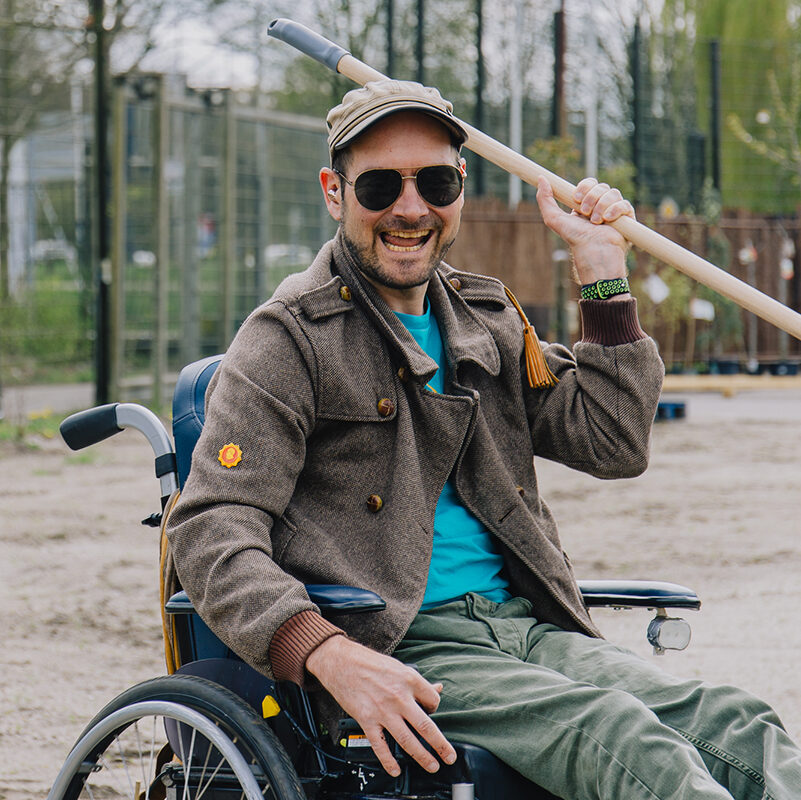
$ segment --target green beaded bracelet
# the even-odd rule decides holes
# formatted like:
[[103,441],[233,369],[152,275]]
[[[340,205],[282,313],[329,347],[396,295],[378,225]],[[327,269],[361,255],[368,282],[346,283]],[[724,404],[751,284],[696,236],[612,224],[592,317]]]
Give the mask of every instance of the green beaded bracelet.
[[582,299],[591,299],[603,300],[613,296],[629,292],[630,288],[626,277],[609,279],[600,280],[592,284],[582,285],[580,295]]

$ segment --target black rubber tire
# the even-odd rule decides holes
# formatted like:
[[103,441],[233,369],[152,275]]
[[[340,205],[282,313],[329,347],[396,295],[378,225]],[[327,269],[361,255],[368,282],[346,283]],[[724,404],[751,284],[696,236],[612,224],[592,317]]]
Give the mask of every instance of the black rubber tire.
[[[285,750],[273,732],[259,715],[238,696],[224,687],[200,677],[177,674],[150,680],[131,687],[106,705],[85,728],[78,741],[100,722],[117,710],[144,701],[160,701],[178,704],[197,711],[221,728],[236,745],[249,763],[259,765],[268,779],[271,788],[263,795],[268,800],[307,800],[296,772]],[[77,775],[62,800],[74,800],[80,796],[84,781]],[[113,738],[108,736],[106,741],[96,748],[90,760],[98,760]]]

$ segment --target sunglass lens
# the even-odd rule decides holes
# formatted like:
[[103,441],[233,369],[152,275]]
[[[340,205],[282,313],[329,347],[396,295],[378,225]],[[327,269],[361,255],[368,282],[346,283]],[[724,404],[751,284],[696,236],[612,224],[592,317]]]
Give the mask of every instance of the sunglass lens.
[[438,165],[421,168],[417,174],[417,187],[422,198],[432,206],[447,206],[454,202],[458,197],[462,189],[462,177],[458,167],[445,165]]
[[389,169],[377,169],[367,171],[359,175],[354,184],[354,189],[357,199],[362,206],[369,210],[378,211],[389,207],[401,193],[402,178],[398,171]]

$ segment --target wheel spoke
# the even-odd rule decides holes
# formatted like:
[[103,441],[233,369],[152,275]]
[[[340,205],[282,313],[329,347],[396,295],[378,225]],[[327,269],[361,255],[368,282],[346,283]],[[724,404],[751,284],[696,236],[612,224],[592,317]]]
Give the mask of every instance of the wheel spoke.
[[[150,750],[150,758],[147,771],[147,774],[155,778],[154,771],[154,764],[156,745],[156,732],[157,720],[155,714],[152,718],[152,730],[150,738],[151,743]],[[146,780],[145,783],[146,787],[145,800],[150,800],[150,794],[151,784],[150,780]]]
[[[184,751],[182,727],[180,723],[177,726],[177,730],[179,749],[179,753],[175,755],[183,766],[184,761]],[[189,775],[184,764],[183,772],[184,776],[184,787],[182,800],[186,800],[188,789],[188,781]]]
[[192,762],[194,755],[194,750],[197,732],[193,727],[189,748],[188,758],[185,759],[184,769],[185,777],[185,781],[184,800],[188,797],[187,793],[188,789],[188,779],[191,773]]
[[[101,765],[101,770],[105,780],[110,780],[114,785],[114,790],[121,796],[125,796],[124,788],[119,788],[119,771],[114,768],[113,764],[109,762],[102,753],[98,760]],[[118,742],[118,738],[116,735],[113,741]]]
[[128,761],[122,748],[119,736],[115,736],[115,741],[120,760],[123,766],[124,771],[130,791],[132,800],[136,800],[134,793],[134,784],[128,768]]
[[[206,750],[206,755],[203,763],[199,780],[198,788],[201,788],[203,781],[206,776],[206,771],[208,767],[210,758],[214,748],[209,741]],[[209,778],[209,782],[201,790],[197,796],[196,800],[199,800],[205,792],[208,785],[210,785],[211,778]]]
[[[136,721],[133,726],[135,733],[137,749],[139,756],[139,764],[142,775],[142,780],[140,786],[143,785],[148,786],[148,781],[145,764],[143,756],[142,738],[140,734],[139,725],[139,721]],[[136,788],[134,794],[134,800],[138,800],[139,794],[138,788]],[[151,756],[152,754],[152,746],[151,748]]]
[[220,770],[223,763],[223,759],[220,759],[215,769],[211,775],[210,774],[209,780],[206,785],[203,789],[197,796],[194,800],[200,800],[208,787],[212,785],[212,782]]

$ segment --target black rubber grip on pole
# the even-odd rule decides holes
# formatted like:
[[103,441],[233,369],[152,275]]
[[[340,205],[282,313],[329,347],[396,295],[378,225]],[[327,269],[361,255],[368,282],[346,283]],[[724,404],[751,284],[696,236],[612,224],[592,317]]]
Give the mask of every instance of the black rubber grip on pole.
[[71,449],[78,450],[101,441],[123,430],[117,423],[116,409],[119,404],[114,403],[96,407],[75,413],[64,420],[59,427],[62,438]]
[[327,66],[334,71],[337,71],[337,66],[342,57],[349,54],[347,50],[301,24],[285,18],[280,18],[272,21],[268,28],[268,34],[294,47],[302,52]]

